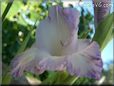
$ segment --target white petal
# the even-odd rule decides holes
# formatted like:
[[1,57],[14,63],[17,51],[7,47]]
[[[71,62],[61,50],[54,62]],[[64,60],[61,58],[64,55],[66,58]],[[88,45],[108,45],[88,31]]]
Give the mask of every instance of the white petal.
[[41,50],[37,48],[38,47],[33,45],[30,49],[28,49],[24,52],[23,53],[18,55],[12,60],[11,64],[13,71],[12,69],[12,74],[15,76],[21,76],[22,75],[24,71],[28,71],[36,73],[40,73],[41,72],[40,69],[38,71],[38,65],[39,61],[43,59],[44,58],[49,56],[49,53],[44,51],[41,51]]
[[62,55],[67,55],[75,53],[81,51],[79,50],[83,50],[85,48],[91,43],[90,40],[86,39],[77,39],[75,34],[73,37],[72,35],[72,40],[69,41],[69,44],[64,47],[62,51]]
[[51,56],[48,52],[43,51],[38,48],[37,48],[36,44],[35,46],[33,45],[32,47],[21,54],[16,56],[12,61],[12,70],[13,68],[12,73],[12,75],[17,77],[18,76],[22,76],[24,71],[28,71],[33,73],[36,74],[40,74],[44,72],[46,70],[54,70],[52,71],[60,70],[58,71],[64,70],[65,66],[65,61],[66,63],[64,56],[57,56],[59,57],[55,56]]
[[[43,49],[44,50],[48,51],[53,55],[61,55],[61,51],[63,48],[63,47],[68,40],[70,40],[73,34],[71,33],[76,33],[76,28],[78,27],[76,27],[78,23],[79,19],[79,16],[76,17],[78,18],[74,17],[75,14],[73,13],[76,13],[78,13],[75,15],[79,15],[79,12],[76,10],[69,11],[71,10],[68,11],[71,12],[74,14],[70,15],[62,11],[66,10],[61,7],[57,6],[50,8],[49,12],[49,16],[44,20],[40,23],[37,29],[36,36],[36,41],[39,46],[39,48]],[[75,21],[70,22],[73,17]],[[72,22],[76,22],[76,20],[78,20],[76,24],[76,25]],[[71,28],[74,27],[73,29]]]
[[51,56],[47,58],[46,58],[41,61],[40,61],[39,65],[42,70],[46,70],[55,71],[60,71],[65,70],[66,66],[66,58],[63,56],[57,56],[59,57],[55,56]]
[[102,68],[102,62],[100,53],[98,44],[95,42],[92,43],[88,46],[79,52],[77,53],[75,53],[71,55],[69,55],[67,62],[67,69],[70,73],[70,74],[79,76],[80,77],[89,77],[97,79],[99,79],[101,74]]

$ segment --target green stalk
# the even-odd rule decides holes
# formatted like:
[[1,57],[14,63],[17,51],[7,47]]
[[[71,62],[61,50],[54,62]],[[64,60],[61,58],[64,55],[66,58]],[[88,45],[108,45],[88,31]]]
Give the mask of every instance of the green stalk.
[[7,6],[4,12],[3,13],[2,18],[2,22],[3,22],[6,16],[12,5],[14,0],[11,1],[13,2],[8,2]]
[[76,82],[75,81],[79,79],[79,77],[75,77],[70,84],[71,85],[72,85]]

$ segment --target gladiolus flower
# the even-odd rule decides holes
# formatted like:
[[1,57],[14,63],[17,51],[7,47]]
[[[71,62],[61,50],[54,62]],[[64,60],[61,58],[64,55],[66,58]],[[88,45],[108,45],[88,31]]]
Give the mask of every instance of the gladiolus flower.
[[100,78],[102,69],[102,65],[101,54],[99,49],[99,45],[94,41],[93,41],[86,39],[78,39],[77,33],[78,31],[78,26],[80,14],[75,8],[63,8],[59,6],[54,6],[49,9],[49,15],[45,19],[40,22],[36,31],[36,41],[32,46],[32,47],[21,54],[16,56],[13,60],[12,63],[13,70],[12,73],[15,76],[22,76],[23,72],[25,71],[29,71],[36,74],[40,74],[47,70],[54,71],[61,71],[65,70],[68,71],[69,74],[74,75],[81,77],[88,77],[98,79]]

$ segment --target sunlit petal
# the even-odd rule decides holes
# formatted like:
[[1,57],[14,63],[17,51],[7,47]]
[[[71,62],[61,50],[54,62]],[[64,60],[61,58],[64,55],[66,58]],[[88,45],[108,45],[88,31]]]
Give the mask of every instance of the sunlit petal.
[[[69,8],[65,8],[63,9],[62,7],[58,6],[53,6],[55,7],[51,7],[49,10],[49,16],[45,19],[42,21],[41,22],[38,27],[36,33],[36,42],[39,46],[38,47],[44,50],[48,51],[53,55],[61,55],[61,49],[62,51],[64,44],[65,46],[70,39],[71,41],[72,35],[76,34],[77,36],[77,26],[79,22],[79,12],[75,9],[71,8],[67,9]],[[71,12],[71,16],[70,14]]]
[[46,70],[55,71],[60,71],[65,70],[66,64],[66,58],[63,56],[57,56],[59,57],[55,56],[51,56],[47,58],[46,58],[39,62],[39,65],[42,70]]
[[36,47],[38,46],[32,46],[32,47],[21,54],[16,56],[12,61],[12,65],[11,63],[13,69],[12,71],[12,75],[15,76],[22,76],[24,71],[28,71],[33,73],[36,74],[40,74],[47,70],[51,70],[55,71],[57,70],[61,71],[65,69],[65,61],[66,63],[64,56],[52,56],[47,52],[41,50]]
[[[101,75],[102,67],[102,62],[100,53],[98,44],[96,42],[92,42],[92,43],[83,49],[76,53],[69,56],[67,63],[67,70],[71,73],[69,74],[75,75],[81,77],[89,77],[97,79],[99,79]],[[82,46],[84,45],[79,45]]]
[[39,61],[43,59],[44,58],[49,56],[49,53],[47,52],[42,51],[37,48],[37,46],[32,46],[32,47],[21,54],[18,55],[12,60],[11,65],[13,70],[12,71],[12,75],[16,76],[20,76],[23,75],[24,70],[25,71],[29,71],[35,73],[42,73],[42,71],[40,70],[38,65]]

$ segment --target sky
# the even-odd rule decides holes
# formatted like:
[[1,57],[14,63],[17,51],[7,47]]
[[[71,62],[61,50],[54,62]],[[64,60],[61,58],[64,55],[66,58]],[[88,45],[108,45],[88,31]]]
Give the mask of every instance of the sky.
[[105,66],[103,66],[105,70],[109,70],[108,69],[109,64],[114,63],[113,53],[113,49],[114,39],[112,39],[107,45],[103,51],[102,52],[102,57],[104,65]]
[[[113,49],[114,39],[113,39],[110,41],[109,42],[106,46],[101,53],[101,55],[103,62],[103,66],[104,70],[108,70],[109,69],[109,65],[114,62],[113,55]],[[81,2],[80,5],[84,7],[85,10],[88,10],[94,17],[94,12],[92,2],[92,0],[83,0],[82,4]],[[69,4],[70,3],[71,4],[80,11],[81,10],[79,6],[77,1],[75,0],[66,1],[68,0],[61,0],[64,2],[64,6],[66,6],[66,8]],[[114,12],[113,7],[112,5],[111,12]],[[113,1],[112,4],[114,4]]]

